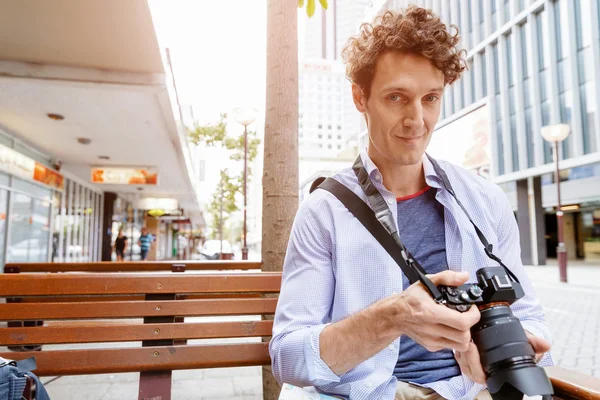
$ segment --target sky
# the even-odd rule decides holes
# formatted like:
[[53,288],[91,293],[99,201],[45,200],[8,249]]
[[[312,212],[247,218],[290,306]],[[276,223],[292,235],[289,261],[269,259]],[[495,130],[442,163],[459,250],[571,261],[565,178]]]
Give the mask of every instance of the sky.
[[[228,134],[235,136],[243,133],[243,127],[232,118],[232,110],[237,107],[249,107],[257,109],[257,121],[248,127],[262,135],[264,128],[264,119],[266,76],[266,0],[149,0],[150,7],[160,47],[169,47],[180,103],[183,107],[192,106],[194,117],[200,124],[217,123],[221,113],[229,113]],[[242,166],[230,163],[226,152],[212,149],[204,154],[206,165],[205,181],[201,183],[201,196],[203,201],[208,202],[218,182],[220,168],[236,169]]]
[[[264,121],[266,78],[266,5],[267,0],[148,0],[160,47],[169,47],[181,106],[192,106],[194,117],[201,125],[218,122],[221,113],[229,113],[228,133],[233,136],[242,134],[244,128],[231,117],[232,110],[237,107],[251,107],[257,110],[257,121],[248,127],[257,131],[260,138],[264,132]],[[226,167],[233,168],[224,152],[212,150],[206,153],[206,178],[202,186],[206,189],[202,196],[204,201],[208,200],[218,182],[219,170]],[[299,39],[303,38],[305,15],[301,9],[298,19]],[[300,39],[299,52],[303,54],[303,45]]]

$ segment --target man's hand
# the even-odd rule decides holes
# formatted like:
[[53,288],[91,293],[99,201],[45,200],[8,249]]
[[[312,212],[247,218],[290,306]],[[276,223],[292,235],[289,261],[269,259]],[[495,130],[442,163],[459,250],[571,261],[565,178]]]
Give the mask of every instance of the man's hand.
[[[413,284],[392,300],[398,302],[400,310],[399,316],[402,320],[397,322],[402,326],[403,333],[410,337],[428,350],[433,352],[448,348],[460,351],[468,351],[471,340],[470,328],[480,320],[479,310],[473,306],[468,312],[462,313],[436,303],[421,282]],[[447,270],[434,275],[427,276],[436,286],[442,285],[449,286],[460,286],[468,280],[468,273],[459,273]]]
[[[456,351],[455,356],[462,373],[474,381],[481,384],[485,384],[486,378],[479,356],[478,350],[474,343],[470,343],[469,347],[467,351]],[[526,331],[525,332],[532,347],[536,354],[536,363],[540,360],[544,353],[550,350],[551,344],[545,339],[533,335]]]

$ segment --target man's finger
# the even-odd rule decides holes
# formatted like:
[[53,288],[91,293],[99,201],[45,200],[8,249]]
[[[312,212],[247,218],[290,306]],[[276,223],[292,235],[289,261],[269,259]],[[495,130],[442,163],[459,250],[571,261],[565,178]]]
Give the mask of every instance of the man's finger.
[[549,351],[551,347],[551,343],[545,339],[543,338],[534,336],[530,334],[528,334],[528,339],[536,354],[541,354],[545,353]]
[[461,354],[461,358],[464,358],[469,367],[471,373],[470,378],[474,381],[481,384],[485,384],[486,378],[481,362],[477,347],[471,341],[468,351]]
[[446,286],[459,286],[465,283],[469,278],[468,273],[464,272],[459,272],[448,270],[446,270],[436,274],[428,275],[426,276],[437,286],[443,285]]
[[466,312],[462,313],[442,305],[437,305],[436,312],[436,321],[439,323],[461,331],[465,331],[468,330],[480,320],[481,315],[477,307],[473,306]]

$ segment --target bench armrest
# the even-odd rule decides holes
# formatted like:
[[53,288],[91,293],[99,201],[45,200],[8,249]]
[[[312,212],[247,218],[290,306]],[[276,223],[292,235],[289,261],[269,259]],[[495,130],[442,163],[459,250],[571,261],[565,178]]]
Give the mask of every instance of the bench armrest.
[[577,372],[556,366],[546,367],[545,370],[553,385],[556,396],[566,399],[600,400],[600,379]]

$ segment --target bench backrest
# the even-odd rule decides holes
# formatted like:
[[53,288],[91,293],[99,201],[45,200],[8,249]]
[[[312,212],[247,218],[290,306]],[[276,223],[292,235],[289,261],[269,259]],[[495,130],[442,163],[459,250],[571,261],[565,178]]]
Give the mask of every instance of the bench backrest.
[[63,263],[7,263],[4,267],[4,273],[43,272],[150,272],[164,272],[168,271],[177,272],[218,270],[222,271],[227,270],[260,270],[263,263],[255,261],[231,261],[227,260],[209,261],[197,261],[185,260],[183,261],[160,261],[156,262],[152,261],[140,262],[85,262]]
[[[35,355],[38,365],[37,373],[42,376],[89,374],[116,372],[162,371],[230,366],[265,365],[270,363],[266,343],[258,339],[253,343],[208,344],[175,346],[176,341],[192,339],[239,338],[271,336],[272,321],[255,319],[246,321],[175,323],[175,317],[200,317],[213,316],[268,315],[274,313],[281,280],[280,273],[244,273],[194,274],[110,274],[96,273],[42,274],[36,273],[0,274],[0,296],[10,298],[52,298],[52,302],[13,302],[0,305],[0,321],[40,320],[47,321],[71,321],[67,324],[12,328],[0,328],[0,346],[97,343],[114,342],[142,342],[142,347],[110,348],[105,347],[82,350],[46,350],[34,352],[0,354],[3,358],[22,359]],[[124,323],[101,325],[89,323],[97,319],[122,319]],[[144,318],[143,324],[127,320]],[[233,297],[251,294],[259,297]],[[85,301],[75,301],[79,297]]]

